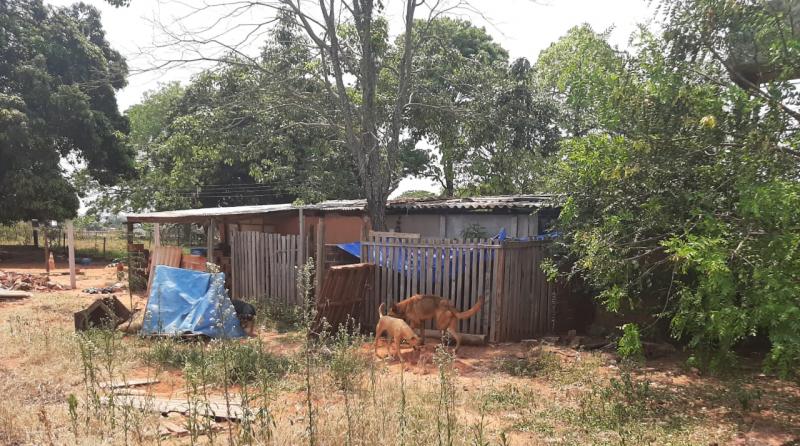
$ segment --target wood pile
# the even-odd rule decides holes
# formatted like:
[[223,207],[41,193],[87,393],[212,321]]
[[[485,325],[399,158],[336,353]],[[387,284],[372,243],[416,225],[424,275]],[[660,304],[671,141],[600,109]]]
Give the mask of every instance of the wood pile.
[[19,273],[8,271],[0,271],[0,289],[20,291],[32,291],[41,292],[58,291],[66,289],[61,284],[51,281],[49,277],[25,273]]

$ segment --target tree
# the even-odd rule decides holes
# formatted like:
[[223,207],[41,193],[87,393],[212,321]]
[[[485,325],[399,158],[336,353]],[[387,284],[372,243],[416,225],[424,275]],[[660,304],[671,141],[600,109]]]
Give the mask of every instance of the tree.
[[113,184],[120,175],[132,174],[132,152],[124,143],[122,135],[128,131],[128,122],[118,111],[114,92],[124,86],[127,67],[121,55],[110,47],[105,38],[98,11],[90,6],[78,4],[65,8],[45,7],[40,0],[12,0],[0,3],[0,223],[24,219],[61,219],[74,217],[79,206],[78,192],[62,165],[65,160],[72,160],[73,169],[84,168],[87,174],[103,185]]
[[[608,66],[608,51],[597,51],[581,65],[565,63],[561,74],[566,105],[590,98],[591,115],[581,121],[589,124],[563,143],[554,184],[565,204],[559,220],[563,260],[572,265],[571,274],[578,274],[600,291],[599,297],[608,309],[618,311],[654,300],[653,315],[668,320],[671,334],[692,348],[694,364],[719,367],[734,358],[733,351],[740,342],[761,334],[771,340],[771,352],[765,364],[786,374],[800,364],[800,312],[797,247],[800,226],[798,165],[793,148],[797,146],[797,122],[782,102],[793,94],[781,81],[758,87],[770,95],[742,89],[728,79],[727,67],[714,55],[686,57],[684,32],[674,18],[686,13],[711,14],[731,3],[668,1],[665,39],[640,31],[632,54],[621,54],[624,70],[593,71],[604,90],[586,89],[582,69]],[[712,31],[724,35],[727,30],[716,28]],[[605,46],[594,38],[596,49]]]
[[415,29],[415,34],[425,33],[426,39],[418,38],[420,44],[414,55],[415,69],[409,125],[416,140],[424,139],[433,145],[438,155],[438,163],[431,163],[426,174],[440,183],[445,196],[453,196],[459,186],[456,173],[467,165],[467,129],[471,113],[471,108],[480,95],[501,78],[506,66],[508,54],[483,28],[478,28],[467,21],[442,17],[426,23],[419,21]]
[[[404,27],[398,45],[390,45],[387,21],[382,16],[384,3],[373,0],[345,0],[314,3],[301,0],[276,0],[242,4],[230,1],[206,2],[198,6],[186,5],[194,11],[189,15],[228,10],[209,26],[197,32],[187,32],[179,24],[162,27],[169,38],[169,45],[191,46],[192,57],[167,61],[163,65],[201,60],[216,60],[229,63],[258,65],[245,49],[269,25],[288,13],[311,42],[315,63],[308,65],[309,76],[323,83],[329,115],[322,122],[306,123],[312,125],[330,125],[340,132],[341,141],[357,170],[361,191],[367,202],[367,210],[374,228],[385,228],[386,197],[398,183],[403,170],[403,159],[412,160],[414,154],[407,143],[404,130],[410,103],[413,55],[419,41],[413,32],[417,8],[425,3],[418,0],[403,0]],[[445,2],[437,2],[430,11],[429,21],[442,12]],[[245,15],[271,18],[242,24],[236,19]],[[225,56],[203,54],[202,47],[225,51]],[[282,77],[285,73],[272,73]]]
[[[599,127],[610,129],[623,111],[617,109],[615,98],[610,94],[622,92],[614,88],[620,77],[625,76],[625,61],[620,52],[608,44],[608,32],[596,34],[589,25],[584,24],[570,29],[565,36],[552,44],[539,55],[534,68],[537,89],[549,96],[559,105],[559,126],[569,136],[582,136]],[[603,124],[597,121],[604,118]]]
[[546,172],[547,157],[557,150],[561,132],[557,125],[558,114],[554,103],[534,90],[533,71],[528,60],[520,57],[505,68],[500,78],[493,82],[487,83],[470,106],[470,118],[467,131],[464,174],[468,182],[461,192],[472,194],[504,194],[527,193],[541,190]]
[[309,75],[307,67],[315,62],[308,50],[308,43],[292,22],[284,19],[270,32],[258,64],[232,60],[201,73],[185,88],[172,84],[147,95],[142,103],[130,108],[131,142],[137,148],[139,179],[117,189],[97,203],[98,207],[111,210],[128,209],[166,209],[203,206],[207,207],[292,202],[298,199],[308,202],[358,196],[358,178],[350,156],[340,148],[341,131],[327,123],[332,113],[326,102],[323,83]]

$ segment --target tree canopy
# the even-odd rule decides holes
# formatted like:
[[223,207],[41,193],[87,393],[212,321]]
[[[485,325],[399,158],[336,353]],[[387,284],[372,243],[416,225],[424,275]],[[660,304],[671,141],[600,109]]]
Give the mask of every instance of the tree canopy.
[[83,3],[64,8],[45,7],[40,0],[11,0],[0,4],[0,221],[9,222],[24,219],[59,219],[75,217],[79,205],[78,192],[70,176],[80,169],[103,186],[113,184],[119,176],[132,174],[133,151],[124,143],[124,135],[128,130],[128,120],[118,112],[115,92],[124,86],[127,67],[123,57],[109,45],[105,38],[98,10]]
[[[762,335],[770,341],[771,351],[765,365],[786,374],[800,362],[800,297],[797,248],[800,225],[797,141],[798,122],[785,103],[796,95],[796,88],[781,80],[744,90],[729,78],[729,67],[701,40],[686,40],[682,22],[686,14],[711,15],[725,12],[732,2],[664,1],[667,11],[664,38],[640,30],[631,53],[610,52],[604,36],[584,27],[575,29],[541,55],[553,74],[544,77],[568,110],[583,112],[569,138],[564,141],[552,184],[565,204],[559,222],[563,252],[560,258],[600,292],[600,300],[613,312],[656,302],[648,311],[669,321],[671,335],[686,342],[694,354],[693,363],[721,367],[734,357],[735,347],[745,340]],[[571,53],[577,43],[591,49],[579,65]],[[757,16],[737,16],[752,26],[769,26]],[[718,26],[713,32],[724,36],[728,29]],[[689,52],[690,41],[699,46]]]

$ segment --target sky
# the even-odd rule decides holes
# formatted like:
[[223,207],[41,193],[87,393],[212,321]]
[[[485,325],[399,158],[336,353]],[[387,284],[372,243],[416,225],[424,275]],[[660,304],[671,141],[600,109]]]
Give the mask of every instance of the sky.
[[[511,58],[525,57],[534,62],[540,52],[574,26],[587,22],[597,31],[612,29],[610,36],[611,43],[623,48],[627,47],[630,36],[639,24],[653,21],[653,8],[647,0],[469,0],[470,10],[462,8],[453,14],[484,27],[493,38],[509,51]],[[217,22],[223,14],[217,9],[185,17],[192,9],[186,5],[196,5],[217,0],[132,0],[131,6],[124,8],[114,8],[102,0],[82,0],[100,9],[107,40],[126,57],[131,71],[127,86],[116,94],[121,111],[141,101],[145,92],[155,89],[161,84],[172,81],[189,82],[194,74],[211,64],[207,63],[190,64],[154,70],[159,61],[183,57],[175,47],[161,48],[159,44],[169,41],[164,26],[169,30],[198,29]],[[402,28],[402,0],[386,0],[386,12],[390,22],[390,32],[395,33]],[[428,179],[408,178],[403,180],[393,196],[410,189],[437,190],[437,186]],[[254,17],[251,13],[241,15],[220,24],[259,22],[264,17]],[[259,40],[256,36],[245,50],[254,55],[258,52]],[[44,0],[50,4],[64,7],[74,2],[69,0]],[[227,37],[240,38],[241,33]]]

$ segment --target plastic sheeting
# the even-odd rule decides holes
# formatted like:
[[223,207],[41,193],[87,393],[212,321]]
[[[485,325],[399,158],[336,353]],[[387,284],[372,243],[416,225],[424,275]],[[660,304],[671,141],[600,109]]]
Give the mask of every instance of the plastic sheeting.
[[163,334],[170,335],[199,334],[215,338],[239,338],[245,336],[239,322],[234,308],[224,288],[224,273],[209,273],[160,265],[156,266],[150,294],[146,307],[141,333],[146,335]]

